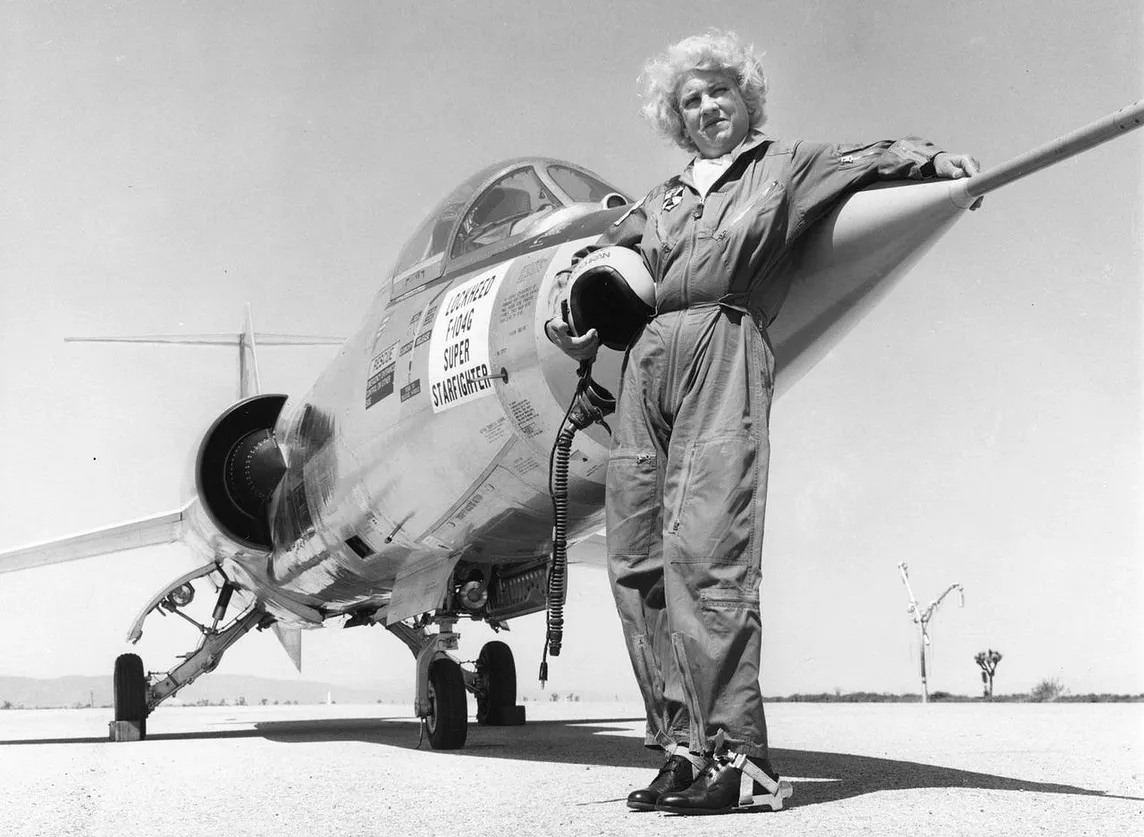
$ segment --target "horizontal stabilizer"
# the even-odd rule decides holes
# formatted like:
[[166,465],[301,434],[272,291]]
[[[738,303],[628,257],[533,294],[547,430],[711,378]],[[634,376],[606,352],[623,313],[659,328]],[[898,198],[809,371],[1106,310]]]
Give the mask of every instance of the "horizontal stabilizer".
[[66,337],[64,342],[105,343],[131,343],[139,345],[187,345],[237,347],[238,353],[238,398],[243,399],[261,393],[255,345],[276,346],[296,346],[341,345],[346,341],[344,337],[316,335],[297,335],[255,331],[251,311],[248,303],[241,332],[197,334],[168,334],[109,336]]
[[[65,342],[133,343],[148,344],[218,345],[231,346],[238,345],[242,333],[233,332],[210,334],[152,335],[101,337],[65,337]],[[297,335],[256,332],[253,337],[259,344],[280,346],[291,345],[340,345],[346,341],[344,337],[313,335]]]
[[9,572],[88,558],[120,551],[170,543],[179,539],[182,535],[184,519],[189,505],[178,510],[12,550],[0,552],[0,573]]

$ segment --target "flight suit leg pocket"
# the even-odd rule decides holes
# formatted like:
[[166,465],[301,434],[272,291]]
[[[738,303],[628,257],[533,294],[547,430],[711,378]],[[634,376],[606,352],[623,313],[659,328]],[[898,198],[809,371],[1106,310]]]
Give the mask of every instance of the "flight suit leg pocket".
[[737,432],[695,441],[687,448],[667,530],[679,540],[676,560],[691,562],[730,562],[749,561],[755,511],[757,443],[750,433]]
[[738,636],[760,624],[760,597],[757,589],[743,589],[753,581],[747,577],[740,579],[744,586],[729,584],[703,589],[700,593],[701,610],[705,627],[711,634],[726,637]]
[[654,451],[632,450],[614,450],[608,463],[606,511],[608,555],[647,556],[661,528],[661,487],[659,483],[657,456]]

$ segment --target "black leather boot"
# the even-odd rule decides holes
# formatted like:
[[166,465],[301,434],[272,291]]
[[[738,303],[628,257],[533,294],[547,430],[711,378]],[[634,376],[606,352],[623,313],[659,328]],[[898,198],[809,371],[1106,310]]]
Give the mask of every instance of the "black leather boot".
[[695,779],[695,768],[690,760],[681,755],[672,755],[667,760],[655,778],[648,787],[634,791],[627,798],[627,807],[639,811],[656,811],[657,802],[663,794],[683,790],[689,787]]
[[739,755],[718,757],[687,789],[661,794],[655,810],[668,813],[688,815],[704,815],[728,813],[732,811],[768,807],[772,810],[782,809],[784,800],[791,796],[793,790],[789,782],[779,779],[767,762]]

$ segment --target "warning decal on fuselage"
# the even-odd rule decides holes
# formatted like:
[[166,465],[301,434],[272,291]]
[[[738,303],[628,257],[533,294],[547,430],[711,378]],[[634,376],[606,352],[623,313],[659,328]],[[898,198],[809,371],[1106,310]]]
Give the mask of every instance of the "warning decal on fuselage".
[[497,291],[511,261],[477,275],[448,292],[440,305],[432,330],[428,368],[428,376],[432,407],[435,413],[469,402],[492,392],[493,388],[489,366],[489,326]]
[[366,390],[366,410],[380,401],[393,393],[394,387],[395,355],[398,344],[394,343],[373,357],[370,364]]

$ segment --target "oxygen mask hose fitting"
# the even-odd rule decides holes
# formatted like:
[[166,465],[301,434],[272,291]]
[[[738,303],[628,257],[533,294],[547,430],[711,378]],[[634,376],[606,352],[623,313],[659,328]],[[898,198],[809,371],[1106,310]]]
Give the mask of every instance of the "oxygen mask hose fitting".
[[604,418],[614,412],[616,400],[608,390],[591,380],[592,361],[583,361],[578,369],[579,381],[575,394],[564,417],[550,456],[549,487],[554,509],[553,544],[546,589],[547,618],[546,639],[539,672],[541,687],[546,683],[548,672],[547,658],[549,653],[558,657],[562,648],[563,626],[563,609],[567,593],[567,567],[568,471],[574,434],[598,422],[611,434]]
[[615,411],[616,399],[608,390],[591,379],[592,360],[581,362],[578,372],[579,382],[567,419],[578,430],[583,430],[595,423],[600,423],[610,435],[611,431],[604,419]]

